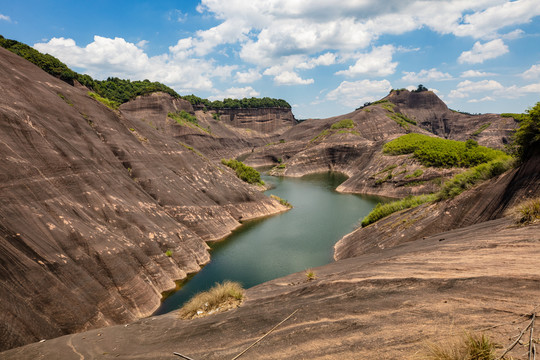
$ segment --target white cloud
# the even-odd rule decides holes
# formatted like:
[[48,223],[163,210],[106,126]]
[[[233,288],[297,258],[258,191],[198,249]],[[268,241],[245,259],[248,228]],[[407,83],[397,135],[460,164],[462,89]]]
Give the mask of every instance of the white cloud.
[[536,94],[540,93],[540,83],[534,83],[536,84],[531,84],[524,86],[520,89],[520,92],[525,93],[536,93]]
[[350,77],[354,77],[359,75],[380,76],[385,76],[393,74],[397,66],[397,62],[392,62],[392,56],[396,49],[391,45],[384,45],[382,46],[373,48],[370,53],[360,54],[357,58],[357,62],[353,65],[349,66],[348,70],[344,70],[336,72],[336,75],[344,75]]
[[209,100],[221,100],[226,98],[239,99],[252,97],[256,97],[261,94],[250,86],[241,88],[233,87],[209,97]]
[[427,70],[424,69],[417,73],[413,72],[404,72],[405,75],[402,78],[402,80],[412,82],[420,82],[435,81],[450,80],[453,78],[450,74],[439,71],[435,68]]
[[336,63],[336,55],[332,53],[328,52],[324,54],[323,54],[318,57],[301,63],[296,66],[296,68],[301,69],[312,69],[318,66],[328,66]]
[[476,103],[488,101],[495,101],[495,99],[494,98],[490,96],[487,96],[481,99],[472,99],[467,102],[471,103]]
[[453,31],[456,36],[471,36],[477,38],[494,37],[499,29],[519,24],[526,24],[534,17],[540,15],[540,7],[537,0],[520,0],[518,1],[493,1],[492,6],[488,6],[484,9],[480,9],[470,14],[464,16],[461,24]]
[[255,69],[249,69],[248,71],[244,72],[237,72],[235,76],[236,80],[236,82],[241,83],[251,83],[260,79],[263,76]]
[[473,82],[469,80],[466,80],[461,82],[457,85],[457,89],[451,91],[449,95],[450,98],[465,98],[469,97],[471,93],[484,93],[491,92],[500,91],[504,89],[503,85],[498,82],[494,80],[484,80],[476,82]]
[[0,20],[3,21],[11,22],[11,18],[8,16],[1,14],[0,15]]
[[373,101],[386,95],[392,89],[390,82],[387,80],[376,81],[364,80],[352,82],[344,81],[335,89],[329,92],[326,97],[329,100],[337,101],[347,106],[358,106],[369,101]]
[[493,73],[491,73],[474,70],[466,70],[468,71],[464,71],[460,76],[463,78],[480,77],[484,77],[496,75]]
[[471,64],[484,62],[486,60],[495,58],[509,52],[508,48],[501,39],[496,39],[481,45],[479,41],[474,44],[472,50],[463,52],[459,57],[458,60],[459,63],[471,63]]
[[276,85],[306,85],[314,83],[314,79],[303,79],[297,74],[293,72],[289,71],[284,71],[279,73],[267,72],[265,71],[264,75],[274,75],[274,81]]
[[143,49],[148,45],[149,41],[147,40],[142,40],[138,42],[137,41],[136,46],[139,48]]
[[529,69],[524,72],[521,76],[526,79],[531,79],[536,78],[540,76],[540,63],[538,64],[532,65]]
[[211,78],[216,77],[228,77],[235,66],[217,66],[209,61],[186,57],[180,59],[166,54],[154,57],[150,57],[141,49],[134,44],[128,42],[121,38],[108,38],[95,36],[93,42],[84,47],[79,47],[73,39],[54,38],[45,43],[38,43],[33,46],[39,51],[48,53],[59,58],[69,66],[82,69],[86,73],[98,79],[114,76],[131,79],[149,79],[153,81],[158,81],[175,88],[178,92],[198,90],[210,90],[213,86]]

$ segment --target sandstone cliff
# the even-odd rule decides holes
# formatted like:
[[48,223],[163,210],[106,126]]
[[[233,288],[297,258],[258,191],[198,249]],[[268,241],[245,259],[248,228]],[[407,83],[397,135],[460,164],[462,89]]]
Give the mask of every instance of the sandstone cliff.
[[[253,165],[281,165],[273,173],[298,177],[310,173],[325,171],[339,171],[349,176],[348,180],[338,187],[338,191],[397,197],[433,192],[446,179],[463,170],[427,168],[409,156],[385,156],[381,151],[383,145],[390,140],[410,132],[414,132],[456,140],[474,139],[482,145],[498,148],[504,147],[517,125],[514,119],[492,114],[480,115],[469,115],[451,111],[433,92],[427,91],[418,93],[405,90],[397,90],[377,102],[348,114],[326,119],[307,120],[285,132],[281,137],[283,142],[255,149],[245,161]],[[353,121],[354,126],[349,128],[332,129],[332,125],[347,118]],[[412,176],[415,172],[423,174],[418,176]]]
[[180,140],[186,128],[167,119],[167,111],[184,109],[191,111],[189,103],[158,94],[142,98],[121,107],[119,111],[112,110],[88,96],[87,89],[71,86],[49,75],[12,53],[0,48],[0,134],[2,191],[0,199],[0,350],[43,339],[97,327],[127,322],[151,314],[159,305],[162,291],[175,287],[175,282],[198,270],[210,259],[206,242],[221,239],[240,225],[239,221],[283,211],[284,207],[238,179],[228,170]]

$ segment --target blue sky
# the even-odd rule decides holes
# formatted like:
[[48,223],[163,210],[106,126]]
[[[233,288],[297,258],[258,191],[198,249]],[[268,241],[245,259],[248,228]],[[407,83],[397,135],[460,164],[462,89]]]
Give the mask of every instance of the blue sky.
[[433,90],[453,109],[475,113],[496,112],[522,112],[540,100],[540,5],[537,0],[421,0],[340,0],[258,0],[100,1],[12,1],[0,0],[0,35],[32,45],[40,51],[52,54],[75,70],[98,79],[114,76],[136,80],[148,79],[165,83],[183,95],[192,93],[213,100],[228,97],[238,98],[255,96],[283,98],[290,103],[297,118],[321,118],[348,113],[366,102],[382,98],[393,88],[415,88],[420,83]]

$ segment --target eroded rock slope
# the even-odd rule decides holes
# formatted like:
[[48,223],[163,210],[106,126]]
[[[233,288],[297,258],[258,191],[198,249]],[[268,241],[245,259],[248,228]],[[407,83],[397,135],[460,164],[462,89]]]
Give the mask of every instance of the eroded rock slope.
[[[150,314],[159,306],[162,291],[175,287],[174,281],[200,269],[210,259],[206,241],[218,240],[240,225],[239,221],[283,211],[284,207],[238,179],[233,173],[177,139],[176,135],[183,131],[181,124],[168,124],[168,131],[157,131],[151,124],[150,110],[138,117],[129,103],[119,111],[112,110],[87,95],[88,90],[70,86],[0,47],[0,169],[0,349],[6,349],[42,339],[102,326],[128,322]],[[147,102],[161,106],[166,110],[161,122],[167,122],[167,111],[189,109],[190,104],[156,94]]]

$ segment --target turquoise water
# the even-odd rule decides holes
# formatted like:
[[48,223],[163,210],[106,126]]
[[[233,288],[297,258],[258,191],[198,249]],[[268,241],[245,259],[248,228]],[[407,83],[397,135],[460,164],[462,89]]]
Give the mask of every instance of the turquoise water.
[[345,175],[334,173],[325,173],[305,176],[301,178],[282,178],[263,176],[264,182],[272,184],[273,188],[264,193],[268,195],[273,194],[287,200],[293,205],[293,209],[283,214],[247,222],[225,240],[212,245],[211,262],[182,286],[180,290],[165,299],[155,315],[165,313],[177,309],[197,292],[207,290],[217,282],[227,280],[238,281],[246,288],[292,273],[327,264],[333,260],[333,246],[340,238],[354,229],[356,225],[381,199],[374,197],[338,193],[334,189],[346,179]]

